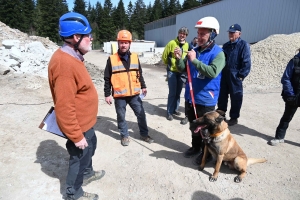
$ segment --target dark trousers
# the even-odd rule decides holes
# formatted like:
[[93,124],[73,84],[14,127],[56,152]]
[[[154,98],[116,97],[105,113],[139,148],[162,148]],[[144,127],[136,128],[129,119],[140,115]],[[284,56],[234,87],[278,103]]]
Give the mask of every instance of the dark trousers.
[[97,144],[97,138],[96,136],[93,127],[86,132],[84,133],[88,146],[83,150],[76,147],[74,143],[70,140],[67,141],[66,146],[67,149],[70,156],[69,163],[69,168],[66,181],[66,193],[68,196],[72,196],[76,199],[77,199],[83,195],[83,191],[82,187],[83,179],[93,173],[92,160],[92,156],[94,155]]
[[[286,134],[286,131],[289,125],[289,124],[293,117],[299,106],[292,106],[285,103],[285,108],[284,113],[276,130],[275,138],[278,139],[284,139]],[[299,100],[300,102],[300,99]]]
[[233,80],[227,80],[226,77],[222,77],[221,81],[219,98],[218,99],[218,110],[221,110],[225,112],[227,111],[228,101],[229,95],[230,97],[231,105],[229,115],[230,118],[236,119],[240,117],[240,111],[242,106],[243,96],[243,88],[242,81],[238,79],[234,80],[236,81],[230,82]]
[[125,137],[129,137],[128,128],[127,123],[125,119],[126,112],[126,108],[127,104],[129,104],[137,118],[138,126],[140,131],[140,135],[146,137],[144,136],[148,136],[148,129],[147,125],[145,112],[143,106],[142,101],[138,95],[135,96],[118,98],[115,98],[115,108],[117,115],[118,128],[120,132],[122,138]]
[[[200,148],[204,148],[203,141],[202,142],[202,137],[198,134],[196,134],[192,132],[192,147],[196,149],[196,150],[200,150]],[[196,119],[195,113],[194,110],[193,105],[189,103],[186,100],[185,105],[185,109],[188,119],[190,123],[191,124],[194,119]],[[210,106],[194,105],[196,106],[196,110],[198,117],[202,117],[206,112],[214,111],[215,110],[215,106]]]

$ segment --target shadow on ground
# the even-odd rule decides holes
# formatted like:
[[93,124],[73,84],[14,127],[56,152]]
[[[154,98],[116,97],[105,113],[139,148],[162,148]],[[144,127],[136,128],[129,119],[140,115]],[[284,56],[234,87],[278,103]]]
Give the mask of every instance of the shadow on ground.
[[[235,124],[237,125],[231,126],[229,128],[232,134],[243,136],[241,135],[246,134],[253,136],[261,138],[267,141],[266,142],[266,143],[270,140],[274,138],[275,134],[275,130],[274,132],[274,136],[272,137],[263,133],[257,131],[253,129],[252,129],[240,124]],[[285,140],[284,142],[288,144],[293,145],[299,147],[300,147],[300,143],[292,142],[294,141]]]
[[[147,99],[149,100],[143,100],[143,105],[146,113],[152,115],[160,116],[166,118],[167,116],[167,104],[160,104],[158,106],[154,105],[149,102],[152,99]],[[179,105],[178,111],[182,113],[181,114],[180,116],[175,116],[174,114],[174,119],[181,120],[184,116],[184,111],[185,111],[184,107],[180,106]],[[167,103],[167,99],[165,99],[166,103]]]
[[47,175],[53,178],[55,178],[59,179],[60,183],[60,192],[64,197],[65,193],[65,189],[66,177],[68,169],[68,163],[69,155],[66,149],[60,146],[59,146],[57,142],[53,140],[46,140],[42,141],[37,149],[36,154],[36,161],[33,163],[39,163],[41,166],[41,171],[42,171]]
[[[98,119],[96,124],[94,127],[94,129],[117,140],[121,139],[117,125],[117,121],[118,120],[103,116],[98,116],[97,119]],[[178,151],[184,151],[189,148],[189,146],[179,141],[171,139],[164,134],[156,130],[149,127],[148,126],[149,131],[149,135],[154,139],[155,143],[159,144],[168,148]],[[128,129],[129,130],[133,130],[133,132],[129,132],[131,138],[133,138],[143,143],[140,139],[139,129],[138,126],[137,122],[135,122],[127,121]]]
[[[222,199],[217,196],[208,192],[201,191],[197,191],[193,193],[191,200],[220,200]],[[231,200],[244,200],[241,198],[231,198],[233,199],[228,199]]]

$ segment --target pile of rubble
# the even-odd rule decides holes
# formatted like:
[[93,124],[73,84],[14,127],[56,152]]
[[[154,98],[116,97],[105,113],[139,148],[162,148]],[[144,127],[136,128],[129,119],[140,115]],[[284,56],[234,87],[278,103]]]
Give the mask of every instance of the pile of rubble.
[[5,75],[5,74],[13,72],[20,73],[29,73],[47,77],[47,66],[50,59],[53,53],[58,47],[58,46],[47,38],[40,37],[36,36],[30,36],[16,29],[12,29],[8,26],[1,22],[0,23],[0,39],[2,46],[0,46],[0,73]]
[[140,62],[144,64],[157,65],[163,65],[163,61],[161,59],[162,57],[162,53],[155,53],[154,52],[153,57],[141,57],[139,58]]

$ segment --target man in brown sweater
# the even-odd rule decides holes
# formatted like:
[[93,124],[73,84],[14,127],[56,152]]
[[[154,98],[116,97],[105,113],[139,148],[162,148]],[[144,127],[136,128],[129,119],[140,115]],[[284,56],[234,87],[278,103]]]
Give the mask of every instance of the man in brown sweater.
[[95,180],[102,178],[106,174],[104,170],[98,171],[94,171],[92,165],[92,156],[94,155],[97,143],[97,139],[93,127],[96,123],[98,108],[98,95],[90,76],[83,62],[83,55],[87,53],[91,48],[92,39],[91,32],[91,28],[87,19],[83,15],[73,12],[62,15],[59,21],[59,33],[65,44],[54,53],[49,63],[48,70],[49,83],[51,92],[55,106],[56,118],[58,126],[68,139],[66,145],[69,155],[70,153],[69,168],[66,183],[66,199],[69,200],[97,200],[99,195],[88,193],[83,191],[82,187]]

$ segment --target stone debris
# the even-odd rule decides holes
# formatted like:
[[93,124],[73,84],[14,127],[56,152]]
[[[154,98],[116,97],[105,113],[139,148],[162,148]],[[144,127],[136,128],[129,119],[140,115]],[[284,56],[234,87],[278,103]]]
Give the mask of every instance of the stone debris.
[[[44,77],[47,77],[47,69],[48,63],[52,55],[59,47],[47,38],[36,36],[30,36],[16,29],[13,29],[1,22],[0,23],[0,75],[5,75],[11,73],[32,74]],[[283,34],[272,35],[265,39],[257,43],[250,46],[251,50],[252,68],[250,74],[244,81],[244,87],[247,88],[257,90],[266,90],[277,87],[282,87],[280,82],[282,74],[287,64],[299,48],[300,40],[300,32],[287,35]],[[156,65],[165,67],[161,59],[162,53],[155,53],[153,57],[140,57],[140,62],[143,64]],[[98,69],[95,65],[85,62],[87,68],[91,74],[93,81],[96,83],[103,81],[103,71]]]
[[47,38],[36,36],[29,36],[25,33],[23,33],[17,29],[13,29],[1,22],[0,23],[0,39],[1,43],[0,50],[0,74],[5,75],[9,73],[17,73],[22,74],[26,73],[38,75],[43,77],[47,77],[47,69],[48,63],[53,53],[58,47],[55,43],[51,41]]

